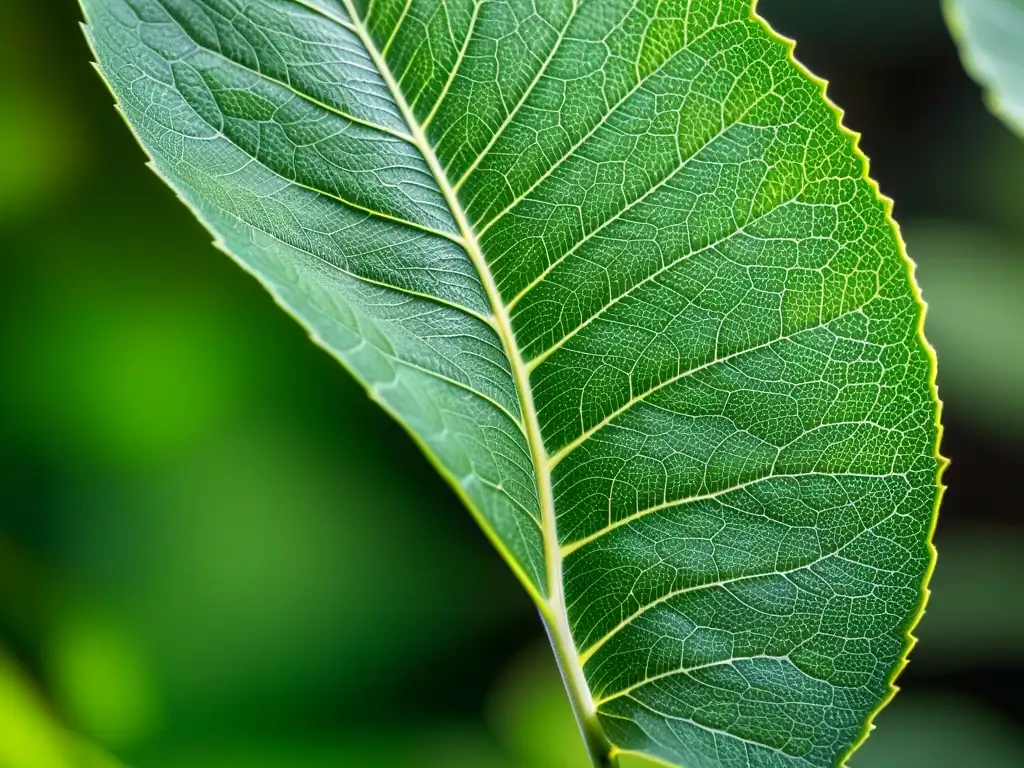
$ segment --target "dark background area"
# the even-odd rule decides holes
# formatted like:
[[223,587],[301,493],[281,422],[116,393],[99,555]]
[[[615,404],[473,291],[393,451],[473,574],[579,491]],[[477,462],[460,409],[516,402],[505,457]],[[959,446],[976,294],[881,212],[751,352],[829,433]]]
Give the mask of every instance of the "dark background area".
[[[581,768],[585,765],[538,620],[511,574],[412,443],[247,275],[210,246],[210,238],[150,170],[93,70],[72,0],[7,1],[0,39],[0,768],[103,766],[415,766]],[[1019,484],[1024,438],[1024,143],[985,110],[978,87],[964,74],[935,0],[762,0],[758,8],[781,32],[798,39],[797,57],[824,79],[872,161],[872,174],[895,204],[930,309],[927,332],[939,355],[949,489],[936,538],[940,554],[931,603],[899,696],[878,720],[879,732],[850,763],[856,766],[1015,766],[1024,764],[1024,705],[1024,534]]]

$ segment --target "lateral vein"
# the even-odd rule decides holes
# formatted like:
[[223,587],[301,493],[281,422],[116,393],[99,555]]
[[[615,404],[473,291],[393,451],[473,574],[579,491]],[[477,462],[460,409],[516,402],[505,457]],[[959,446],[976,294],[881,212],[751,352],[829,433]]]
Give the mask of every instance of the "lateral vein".
[[749,348],[740,349],[722,356],[716,356],[706,362],[680,372],[634,396],[556,452],[550,458],[549,470],[553,470],[559,463],[598,432],[624,413],[653,394],[681,380],[744,355],[762,350],[806,332],[823,327],[839,319],[862,311],[866,302],[825,321],[789,332]]
[[[170,17],[181,31],[198,49],[225,61],[268,82],[272,83],[289,91],[299,98],[353,123],[391,136],[409,144],[415,143],[412,137],[408,135],[367,119],[358,117],[338,107],[327,104],[291,84],[236,60],[217,50],[204,45],[195,40],[176,18],[168,12]],[[291,0],[304,8],[321,15],[331,21],[353,32],[355,28],[341,20],[304,3],[299,0]]]

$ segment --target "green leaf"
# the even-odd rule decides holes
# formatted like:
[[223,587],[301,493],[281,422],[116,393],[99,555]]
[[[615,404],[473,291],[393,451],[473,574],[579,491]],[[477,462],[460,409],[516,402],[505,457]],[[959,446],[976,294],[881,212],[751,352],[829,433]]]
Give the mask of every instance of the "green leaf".
[[960,47],[966,68],[973,77],[987,89],[987,99],[992,111],[1018,132],[1024,135],[1024,0],[944,0],[947,21]]
[[923,602],[940,468],[933,358],[921,335],[922,310],[897,231],[855,145],[817,81],[793,61],[791,47],[754,14],[749,1],[561,0],[84,0],[89,36],[103,73],[156,169],[216,235],[218,244],[261,281],[412,435],[465,502],[539,605],[593,762],[612,766],[620,753],[641,753],[686,766],[833,766],[864,739],[872,714],[889,698]]

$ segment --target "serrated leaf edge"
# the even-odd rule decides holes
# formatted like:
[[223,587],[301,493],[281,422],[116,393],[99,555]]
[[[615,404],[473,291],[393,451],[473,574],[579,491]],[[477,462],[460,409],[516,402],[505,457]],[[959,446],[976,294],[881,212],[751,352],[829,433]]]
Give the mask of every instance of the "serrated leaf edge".
[[944,431],[942,420],[943,403],[938,395],[937,376],[938,361],[935,350],[925,336],[926,318],[928,307],[916,278],[917,265],[909,255],[900,226],[893,216],[894,201],[882,193],[879,184],[870,174],[870,160],[860,146],[862,135],[846,126],[843,121],[846,113],[828,95],[829,82],[811,72],[796,56],[796,41],[777,32],[757,11],[758,0],[752,0],[751,18],[761,24],[766,31],[785,46],[790,60],[801,74],[817,86],[821,96],[836,118],[836,124],[842,134],[850,139],[854,155],[861,163],[863,180],[867,183],[884,207],[886,220],[898,244],[900,255],[904,262],[914,298],[920,309],[918,316],[917,337],[929,360],[929,389],[935,408],[935,441],[933,445],[933,456],[937,465],[935,481],[937,490],[931,516],[928,534],[929,565],[922,581],[920,600],[916,614],[908,621],[904,634],[904,650],[889,676],[887,694],[867,717],[858,738],[837,762],[838,768],[845,768],[852,755],[866,742],[875,727],[875,719],[891,702],[899,691],[896,681],[909,662],[909,655],[919,639],[913,633],[924,614],[931,594],[929,585],[937,563],[938,553],[933,540],[946,487],[941,480],[950,462],[941,453],[941,444]]
[[[549,593],[557,585],[559,597],[544,597],[471,500],[456,478],[442,465],[427,445],[371,387],[365,385],[342,358],[260,274],[231,252],[219,235],[211,243],[261,284],[276,304],[304,328],[312,342],[326,351],[363,387],[369,397],[403,428],[439,475],[448,483],[537,606],[546,627],[580,728],[595,766],[615,766],[620,755],[634,755],[670,768],[683,768],[640,751],[623,749],[611,744],[600,726],[564,609],[561,574],[562,556],[557,537],[547,457],[533,404],[527,366],[523,363],[505,307],[457,197],[387,66],[361,21],[352,24],[390,89],[412,133],[412,138],[433,172],[459,226],[463,245],[478,271],[494,312],[494,325],[506,351],[521,400],[527,437],[538,480]],[[924,614],[931,594],[928,587],[939,557],[933,541],[945,488],[942,479],[950,461],[941,455],[943,405],[937,390],[937,355],[924,334],[928,307],[916,278],[917,265],[909,255],[899,224],[893,218],[894,201],[882,193],[879,185],[870,175],[870,160],[860,147],[861,134],[843,125],[844,111],[828,96],[828,81],[813,74],[796,56],[796,41],[777,32],[757,11],[758,0],[751,0],[750,19],[761,25],[768,35],[784,45],[789,59],[799,72],[817,86],[822,99],[833,113],[840,132],[850,139],[853,153],[861,164],[862,176],[884,207],[886,220],[896,238],[915,300],[920,309],[916,335],[930,362],[929,388],[936,411],[933,457],[937,462],[936,480],[937,490],[928,532],[929,565],[922,582],[919,607],[904,631],[904,649],[889,678],[887,695],[867,717],[858,738],[837,762],[837,768],[845,768],[851,756],[864,744],[876,726],[874,721],[900,690],[896,681],[909,662],[909,655],[918,640],[913,633]],[[81,24],[101,80],[111,95],[118,113],[148,160],[147,165],[208,231],[214,231],[198,209],[182,196],[159,169],[120,108],[119,102],[99,64],[84,3],[78,0],[85,22]],[[942,0],[950,28],[957,34],[961,23],[951,0]],[[991,109],[1003,119],[996,95],[986,87]],[[972,69],[968,54],[963,50],[965,68],[984,84]],[[341,0],[353,19],[358,19],[350,0]],[[546,477],[547,492],[541,488],[541,476]]]

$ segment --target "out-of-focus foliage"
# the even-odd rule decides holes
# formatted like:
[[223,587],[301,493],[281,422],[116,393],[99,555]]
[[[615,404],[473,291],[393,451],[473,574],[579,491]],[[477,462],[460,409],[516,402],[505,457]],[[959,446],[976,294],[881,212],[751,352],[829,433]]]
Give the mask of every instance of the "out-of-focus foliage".
[[[0,137],[0,184],[0,644],[10,650],[0,675],[0,766],[6,768],[99,768],[348,768],[536,768],[522,732],[569,760],[580,742],[529,604],[467,517],[403,435],[223,256],[145,167],[99,79],[88,69],[75,0],[8,0],[0,30]],[[1006,374],[1021,347],[1019,329],[993,327],[998,296],[1024,294],[1020,273],[1024,227],[1024,143],[986,112],[963,70],[933,0],[760,0],[760,12],[801,42],[796,54],[833,81],[830,91],[849,111],[846,122],[861,131],[884,192],[894,197],[930,308],[928,329],[938,349],[950,467],[931,602],[898,695],[852,768],[1024,765],[1019,696],[1024,680],[1024,560],[1018,479],[1024,441],[1006,402]],[[111,208],[129,212],[127,230],[115,235],[101,224]],[[402,483],[376,469],[397,463],[408,469]],[[438,555],[417,555],[422,540]],[[980,278],[1003,288],[989,295]]]
[[51,93],[38,87],[42,78],[22,76],[31,63],[38,61],[45,44],[41,30],[33,25],[18,11],[13,11],[4,23],[4,47],[0,54],[0,107],[6,119],[0,120],[0,227],[7,226],[23,217],[30,217],[70,183],[76,174],[83,171],[83,153],[87,151],[89,138],[81,132],[67,129],[76,122],[73,104],[53,97]]
[[341,739],[311,738],[277,740],[255,737],[243,742],[227,743],[169,751],[146,760],[145,768],[316,768],[337,768],[344,766],[369,768],[520,768],[508,761],[494,741],[483,731],[455,728],[444,726],[417,733],[397,726],[392,730],[361,732]]
[[22,672],[6,653],[0,652],[0,766],[7,768],[120,768],[119,762],[78,738],[56,722]]
[[1020,734],[1006,719],[969,700],[908,694],[903,695],[879,716],[877,730],[860,753],[852,768],[907,768],[911,766],[926,766],[930,768],[962,768],[971,764],[988,768],[1012,768],[1019,766],[1024,747]]
[[988,90],[987,99],[993,111],[1024,136],[1024,0],[944,0],[950,26],[961,47],[965,65],[975,78]]
[[950,669],[970,670],[987,663],[997,663],[1012,667],[1019,663],[1024,643],[1024,601],[1013,598],[1018,585],[1024,585],[1024,533],[1019,526],[1000,525],[988,527],[979,526],[947,536],[942,545],[942,568],[936,571],[931,587],[936,596],[921,624],[920,635],[925,639],[914,652],[914,659],[923,663],[940,664]]
[[824,47],[840,56],[863,48],[865,40],[870,40],[873,54],[885,57],[887,61],[902,61],[926,55],[945,34],[940,17],[935,12],[935,0],[843,0],[832,2],[823,10],[821,0],[757,0],[757,11],[784,30],[800,29],[798,52],[806,46]]
[[[1018,265],[1021,261],[1020,247],[1024,240],[1024,199],[1022,191],[1024,175],[1024,142],[1002,124],[993,120],[982,123],[984,130],[980,132],[978,144],[965,148],[964,161],[970,165],[965,187],[977,190],[974,208],[978,212],[973,216],[964,216],[964,219],[979,218],[986,223],[969,225],[975,230],[988,231],[990,238],[1006,241],[1017,249],[1016,255],[1011,254],[1011,261]],[[946,220],[951,227],[963,226],[963,222]],[[1016,267],[1011,263],[1008,267],[1011,273]],[[933,220],[924,224],[942,224]]]

